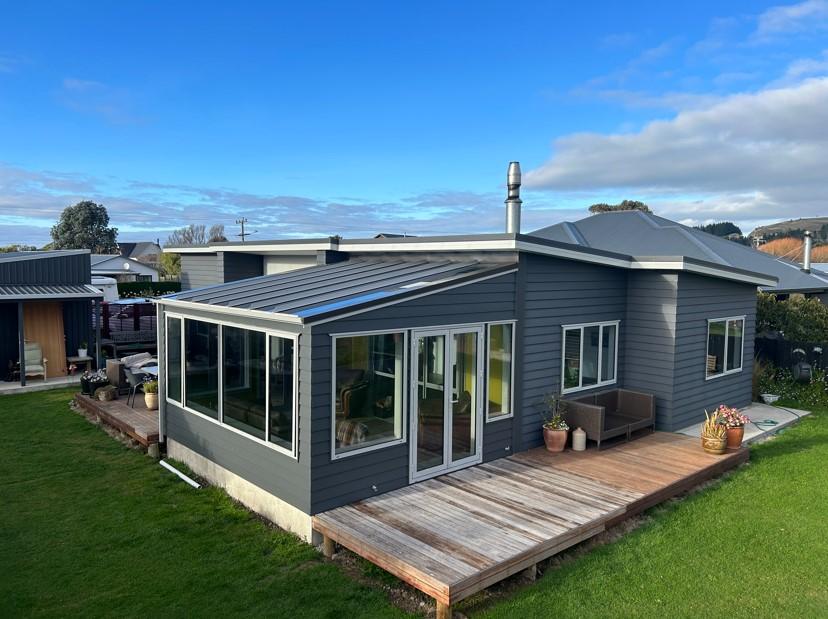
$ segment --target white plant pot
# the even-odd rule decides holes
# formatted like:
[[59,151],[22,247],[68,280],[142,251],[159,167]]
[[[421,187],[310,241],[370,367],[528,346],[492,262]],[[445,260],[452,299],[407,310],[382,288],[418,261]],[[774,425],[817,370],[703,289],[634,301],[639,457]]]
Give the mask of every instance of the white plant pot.
[[780,399],[780,395],[765,393],[760,395],[763,400],[766,404],[773,404]]
[[86,357],[87,355],[88,349],[84,348],[80,348],[77,350],[79,358],[80,357]]

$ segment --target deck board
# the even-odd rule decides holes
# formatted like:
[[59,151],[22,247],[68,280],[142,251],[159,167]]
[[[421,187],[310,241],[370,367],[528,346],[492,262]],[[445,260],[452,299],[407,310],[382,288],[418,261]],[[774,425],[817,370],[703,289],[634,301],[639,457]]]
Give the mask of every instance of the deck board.
[[745,462],[749,455],[746,449],[716,457],[702,452],[697,440],[671,433],[657,433],[602,451],[550,453],[540,448],[461,470],[316,515],[313,528],[448,606],[575,544],[600,533],[608,527]]
[[159,442],[159,431],[158,410],[147,410],[140,393],[136,398],[134,407],[126,405],[126,398],[107,401],[102,401],[77,393],[75,397],[75,403],[86,411],[95,415],[103,422],[127,434],[145,447]]

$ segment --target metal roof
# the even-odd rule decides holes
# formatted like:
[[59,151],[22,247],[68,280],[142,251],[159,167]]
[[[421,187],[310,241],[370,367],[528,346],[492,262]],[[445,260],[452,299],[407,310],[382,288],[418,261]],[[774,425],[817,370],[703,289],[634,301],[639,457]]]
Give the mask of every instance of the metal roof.
[[28,260],[59,257],[68,255],[89,254],[90,250],[82,249],[80,250],[44,250],[32,251],[12,252],[0,253],[0,262],[10,262],[24,260]]
[[43,284],[39,285],[23,284],[5,284],[0,286],[0,300],[6,301],[17,300],[51,300],[73,298],[103,298],[103,293],[90,285],[79,284],[65,285],[49,285]]
[[358,259],[237,281],[168,295],[158,301],[162,303],[186,302],[211,306],[263,312],[296,318],[300,322],[314,322],[333,315],[352,312],[436,291],[516,269],[516,263],[504,262],[407,260],[391,259]]
[[650,214],[637,211],[625,211],[594,215],[578,221],[561,223],[534,231],[530,235],[556,241],[575,244],[579,246],[628,254],[634,257],[677,256],[752,273],[763,274],[779,280],[775,286],[762,286],[764,290],[776,292],[811,292],[828,289],[828,276],[819,272],[805,273],[798,264],[783,260],[741,244]]

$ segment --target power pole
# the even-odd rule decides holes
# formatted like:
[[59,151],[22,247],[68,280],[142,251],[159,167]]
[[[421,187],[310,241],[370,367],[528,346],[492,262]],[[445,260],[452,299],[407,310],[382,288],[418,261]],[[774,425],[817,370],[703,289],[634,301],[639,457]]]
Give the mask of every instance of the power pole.
[[245,242],[245,237],[253,234],[258,231],[249,232],[245,232],[245,226],[248,222],[248,220],[245,216],[241,218],[236,220],[235,223],[241,226],[241,232],[237,236],[241,237],[242,242]]

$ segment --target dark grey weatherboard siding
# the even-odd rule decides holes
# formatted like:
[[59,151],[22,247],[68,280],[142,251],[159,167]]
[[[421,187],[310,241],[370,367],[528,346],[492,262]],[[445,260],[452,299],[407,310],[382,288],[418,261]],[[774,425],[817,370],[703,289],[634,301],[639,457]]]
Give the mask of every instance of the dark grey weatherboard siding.
[[217,254],[189,254],[183,253],[181,256],[181,273],[180,277],[182,290],[189,290],[219,284],[223,282],[223,274],[219,268],[219,260]]
[[[297,458],[295,459],[167,401],[163,417],[163,437],[177,441],[204,457],[307,513],[310,509],[310,458],[306,446],[310,444],[310,388],[310,348],[304,344],[310,339],[297,325],[288,325],[258,318],[230,317],[199,310],[178,311],[172,307],[159,312],[158,325],[165,329],[166,316],[168,312],[185,314],[185,318],[210,321],[229,321],[256,329],[267,329],[299,334],[299,367],[298,394],[299,400]],[[164,382],[166,369],[162,360],[161,375],[161,394],[165,396]],[[159,338],[162,350],[166,350],[166,333],[162,331]]]
[[[520,256],[524,283],[524,302],[518,316],[522,334],[521,351],[517,358],[516,388],[522,399],[516,405],[521,425],[520,444],[512,448],[523,450],[542,445],[541,414],[540,404],[545,393],[559,389],[561,384],[562,325],[620,320],[617,384],[621,385],[625,374],[623,362],[626,324],[627,272],[621,269],[524,254]],[[585,390],[577,393],[582,394],[595,390]],[[610,387],[597,387],[597,391]]]
[[624,330],[624,355],[619,357],[619,363],[624,367],[624,387],[654,394],[656,398],[656,422],[659,429],[672,429],[674,375],[676,362],[675,356],[676,308],[678,293],[678,274],[646,271],[628,273],[626,324]]
[[[311,514],[324,511],[409,484],[409,443],[384,448],[335,460],[331,460],[332,334],[382,330],[392,331],[437,326],[510,320],[515,319],[515,273],[508,273],[488,280],[471,284],[311,327],[312,349],[312,419]],[[488,460],[512,453],[512,419],[507,419],[485,424],[483,433],[484,459]],[[410,426],[410,416],[404,420],[407,430]]]
[[226,252],[219,252],[215,254],[181,254],[181,277],[182,291],[255,277],[263,274],[263,259],[261,255]]
[[[704,409],[710,410],[722,403],[732,406],[741,407],[750,404],[752,393],[752,375],[755,329],[756,303],[756,286],[731,282],[688,274],[679,274],[675,374],[673,390],[673,405],[672,430],[676,430],[704,419]],[[707,330],[707,319],[713,319],[745,315],[744,347],[742,351],[743,367],[741,372],[706,380]]]

